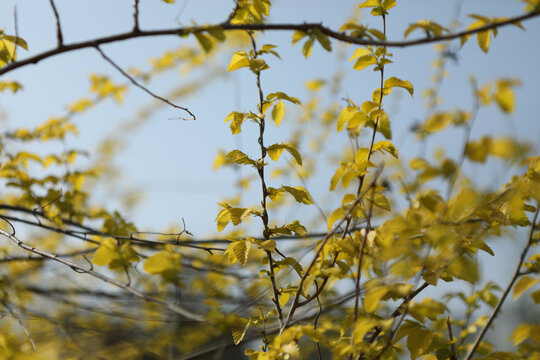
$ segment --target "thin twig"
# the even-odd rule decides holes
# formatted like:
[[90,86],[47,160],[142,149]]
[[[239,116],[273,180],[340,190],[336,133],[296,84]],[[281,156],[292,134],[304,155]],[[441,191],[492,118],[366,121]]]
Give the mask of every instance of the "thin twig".
[[133,23],[134,23],[132,31],[134,32],[138,32],[140,31],[139,24],[139,0],[133,0],[133,6],[134,10],[133,17]]
[[[125,77],[133,84],[144,91],[151,96],[175,108],[180,109],[188,113],[192,118],[191,120],[196,120],[195,115],[188,109],[184,107],[176,105],[164,98],[151,92],[149,89],[142,85],[138,82],[111,59],[104,53],[97,44],[95,47],[102,57],[108,62]],[[184,120],[188,120],[190,119],[181,118]]]
[[317,29],[329,37],[342,42],[366,46],[407,47],[442,42],[505,26],[540,16],[540,12],[531,12],[499,22],[496,22],[477,28],[454,33],[438,37],[425,37],[414,40],[400,41],[380,41],[346,35],[345,33],[333,30],[319,23],[287,24],[232,24],[225,22],[220,24],[191,27],[185,27],[168,29],[133,32],[134,31],[94,39],[62,46],[62,47],[43,52],[12,64],[0,69],[0,76],[16,69],[30,64],[34,64],[42,60],[62,53],[69,52],[85,48],[90,48],[109,43],[128,40],[133,38],[163,36],[180,36],[195,33],[203,32],[210,28],[218,26],[227,31],[242,30],[265,31],[294,31],[298,30],[303,31],[311,31]]
[[513,275],[509,283],[505,289],[502,295],[497,304],[493,310],[488,320],[478,335],[464,360],[471,360],[473,356],[485,335],[490,326],[493,322],[498,314],[503,304],[511,290],[514,284],[520,275],[520,270],[525,260],[527,253],[533,242],[534,234],[536,226],[536,223],[540,209],[540,204],[537,204],[536,211],[533,217],[529,234],[527,243],[522,252],[520,258]]
[[54,0],[50,0],[50,4],[54,14],[56,22],[57,38],[57,48],[59,49],[63,47],[63,36],[61,28],[60,20],[58,12],[54,2]]

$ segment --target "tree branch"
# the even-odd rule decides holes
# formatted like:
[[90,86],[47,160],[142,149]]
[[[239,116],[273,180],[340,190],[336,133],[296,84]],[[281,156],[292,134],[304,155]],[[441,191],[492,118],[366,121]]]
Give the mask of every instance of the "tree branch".
[[30,64],[35,64],[42,60],[64,53],[86,48],[94,48],[100,45],[137,38],[161,36],[184,36],[194,33],[198,33],[206,31],[210,28],[219,27],[226,31],[242,30],[265,31],[271,30],[274,31],[312,31],[316,29],[333,39],[347,43],[366,46],[407,47],[446,41],[478,33],[483,31],[501,27],[538,16],[540,16],[540,12],[532,12],[477,28],[437,37],[426,37],[413,40],[399,41],[380,41],[367,39],[359,37],[353,37],[341,32],[333,30],[319,23],[289,24],[230,24],[227,22],[210,26],[186,27],[167,29],[134,32],[134,31],[108,36],[62,46],[30,57],[25,59],[11,64],[0,69],[0,75],[7,73]]

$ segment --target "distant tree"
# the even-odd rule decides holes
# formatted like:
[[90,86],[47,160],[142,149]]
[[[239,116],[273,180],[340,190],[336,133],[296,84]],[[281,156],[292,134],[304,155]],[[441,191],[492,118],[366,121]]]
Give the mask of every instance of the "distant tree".
[[[540,1],[527,0],[523,15],[504,19],[470,14],[470,24],[463,30],[423,19],[407,27],[402,40],[387,40],[386,29],[396,0],[360,0],[359,5],[381,21],[376,29],[362,25],[354,16],[337,30],[318,23],[267,23],[271,0],[237,0],[232,12],[221,23],[145,31],[139,25],[139,0],[133,0],[133,28],[129,32],[69,44],[64,41],[60,12],[49,0],[56,22],[57,48],[17,59],[28,43],[16,32],[0,31],[0,91],[17,93],[23,85],[5,77],[14,70],[81,49],[92,48],[126,80],[116,84],[108,75],[91,75],[90,95],[71,103],[65,115],[50,118],[35,128],[4,129],[0,135],[2,191],[0,201],[1,236],[0,252],[0,357],[4,359],[184,359],[207,358],[292,359],[398,359],[540,359],[540,324],[520,323],[512,333],[513,351],[500,351],[484,338],[510,294],[516,299],[529,289],[535,303],[540,303],[540,256],[532,250],[539,241],[540,161],[537,148],[515,138],[486,135],[476,140],[470,136],[478,112],[493,104],[505,114],[514,112],[516,79],[499,78],[486,85],[471,80],[472,109],[443,109],[438,95],[454,40],[465,42],[474,35],[482,51],[488,52],[492,35],[540,15]],[[61,147],[65,139],[79,133],[72,119],[111,98],[120,102],[130,87],[138,87],[157,100],[182,112],[181,119],[198,121],[190,106],[161,96],[150,82],[158,75],[181,65],[190,72],[202,68],[209,78],[225,71],[225,66],[207,60],[224,53],[230,59],[226,71],[241,71],[252,77],[258,101],[247,112],[233,111],[224,119],[233,135],[254,127],[256,136],[242,139],[258,146],[256,155],[236,149],[219,153],[213,166],[245,167],[230,199],[222,201],[216,219],[218,233],[229,230],[226,235],[212,239],[193,238],[186,223],[156,232],[145,232],[119,212],[97,206],[94,196],[97,183],[113,181],[116,140],[104,136],[100,151],[89,154],[80,149]],[[428,113],[412,130],[420,143],[449,128],[462,129],[466,138],[455,159],[440,151],[433,161],[420,157],[401,162],[399,149],[392,143],[392,119],[386,110],[386,98],[395,90],[414,96],[414,78],[388,76],[385,70],[400,59],[393,57],[390,48],[438,44],[434,85],[425,91]],[[353,46],[352,67],[360,73],[373,70],[379,74],[370,99],[343,99],[340,77],[321,69],[321,78],[306,83],[311,95],[304,100],[265,86],[265,77],[283,77],[283,82],[296,81],[291,74],[273,74],[266,61],[279,55],[279,46],[263,43],[261,32],[289,31],[307,59],[316,45],[330,52],[339,43]],[[165,36],[195,37],[199,46],[186,45],[155,58],[148,70],[124,69],[103,51],[103,45],[132,39]],[[511,281],[503,287],[479,280],[478,252],[494,253],[488,242],[514,234],[522,236],[522,256],[513,263]],[[497,157],[513,171],[511,180],[490,191],[462,171],[465,162],[482,163]],[[333,173],[327,174],[334,209],[323,208],[308,191],[307,181],[319,169],[322,154],[333,156]],[[299,204],[319,209],[317,218],[300,220],[282,215]],[[426,297],[423,291],[445,282],[459,282],[459,290],[436,298]],[[289,123],[275,144],[266,137],[268,129],[284,122]],[[344,147],[338,150],[325,147],[332,132],[342,133]],[[196,91],[205,85],[204,79],[179,89],[179,94]],[[245,195],[251,184],[257,188],[259,200],[252,205]],[[452,298],[462,303],[464,314],[451,310],[447,304]],[[52,151],[45,143],[59,144],[62,151]],[[125,130],[139,126],[136,118]],[[423,36],[410,41],[411,34]],[[481,307],[490,311],[482,316]]]

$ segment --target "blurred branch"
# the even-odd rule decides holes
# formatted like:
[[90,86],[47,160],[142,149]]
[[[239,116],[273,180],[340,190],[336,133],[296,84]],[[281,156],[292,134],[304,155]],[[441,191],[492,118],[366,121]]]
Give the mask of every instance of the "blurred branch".
[[520,271],[528,251],[533,243],[534,233],[536,228],[536,224],[540,210],[540,206],[537,202],[536,211],[533,217],[529,234],[527,243],[522,252],[520,258],[513,275],[497,304],[494,308],[486,323],[478,335],[464,360],[471,360],[473,356],[490,326],[493,322],[498,314],[506,298],[510,292],[514,284],[520,275]]
[[175,313],[181,315],[190,320],[200,322],[204,320],[203,316],[196,314],[177,305],[150,296],[130,286],[124,284],[114,279],[97,272],[90,268],[88,269],[70,261],[60,258],[55,255],[28,245],[18,238],[14,233],[10,234],[4,230],[0,229],[0,234],[13,242],[22,249],[55,261],[67,266],[77,273],[88,274],[100,280],[120,288],[145,301],[155,303],[163,306]]

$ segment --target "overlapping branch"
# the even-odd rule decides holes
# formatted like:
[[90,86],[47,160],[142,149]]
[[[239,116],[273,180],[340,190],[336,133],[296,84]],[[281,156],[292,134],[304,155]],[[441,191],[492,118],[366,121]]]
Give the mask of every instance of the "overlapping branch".
[[70,268],[77,273],[86,274],[90,275],[100,280],[122,289],[127,292],[145,301],[162,305],[171,311],[180,315],[189,320],[200,322],[204,320],[203,316],[196,314],[173,303],[167,302],[157,298],[148,295],[128,285],[93,270],[93,267],[87,268],[65,259],[59,257],[43,250],[41,250],[27,244],[17,237],[14,233],[10,233],[4,230],[0,229],[0,234],[10,240],[23,250],[33,253],[42,257],[47,258],[62,264]]

